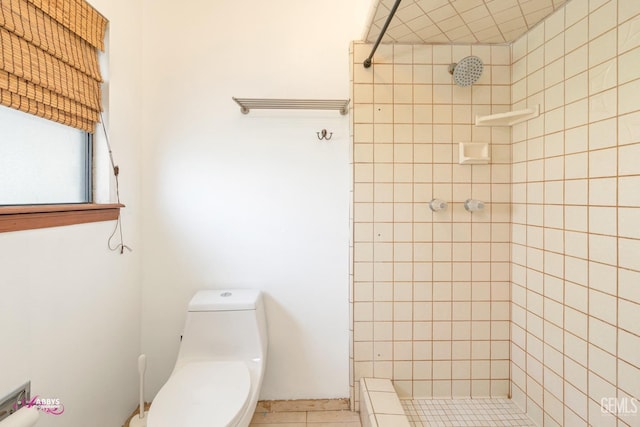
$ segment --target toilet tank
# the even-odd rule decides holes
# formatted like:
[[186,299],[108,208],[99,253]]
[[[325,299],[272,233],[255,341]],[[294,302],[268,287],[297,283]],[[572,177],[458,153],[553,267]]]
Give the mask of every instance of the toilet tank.
[[267,341],[266,320],[261,291],[242,289],[230,289],[228,290],[205,290],[199,291],[194,295],[189,304],[176,367],[182,363],[197,360],[227,360],[264,361],[267,349]]

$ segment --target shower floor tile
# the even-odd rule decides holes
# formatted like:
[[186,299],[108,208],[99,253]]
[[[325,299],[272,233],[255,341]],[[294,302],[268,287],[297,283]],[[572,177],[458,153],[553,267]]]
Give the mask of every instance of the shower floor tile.
[[401,400],[403,407],[412,427],[511,427],[515,426],[526,427],[535,427],[535,425],[511,400],[504,398],[487,399],[437,399]]

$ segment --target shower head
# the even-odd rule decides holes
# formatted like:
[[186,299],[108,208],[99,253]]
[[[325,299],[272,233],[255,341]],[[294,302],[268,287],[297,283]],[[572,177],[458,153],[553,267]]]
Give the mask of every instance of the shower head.
[[459,86],[464,87],[474,84],[481,76],[483,69],[483,64],[480,58],[473,56],[469,56],[462,59],[457,63],[450,64],[449,69],[449,73],[453,75],[454,82]]

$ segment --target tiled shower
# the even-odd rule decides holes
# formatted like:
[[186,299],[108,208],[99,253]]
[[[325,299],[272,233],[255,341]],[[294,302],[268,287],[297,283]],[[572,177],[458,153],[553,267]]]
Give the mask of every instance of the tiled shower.
[[[391,378],[400,398],[510,396],[538,426],[640,425],[640,415],[632,412],[640,395],[640,125],[640,3],[630,0],[571,0],[510,45],[380,45],[370,69],[361,66],[372,46],[361,42],[352,44],[353,155],[352,252],[352,396],[357,399],[359,377]],[[456,87],[447,66],[470,54],[480,57],[485,65],[481,79],[471,87]],[[541,115],[512,127],[481,127],[473,125],[475,117],[537,106]],[[487,142],[490,148],[490,164],[458,165],[458,142]],[[468,197],[486,202],[484,211],[468,213],[462,205]],[[449,202],[448,210],[432,213],[427,204],[433,197]]]

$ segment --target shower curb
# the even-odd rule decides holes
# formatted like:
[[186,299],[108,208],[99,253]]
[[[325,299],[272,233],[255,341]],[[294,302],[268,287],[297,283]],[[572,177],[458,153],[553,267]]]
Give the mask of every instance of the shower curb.
[[362,427],[409,427],[411,426],[393,386],[390,379],[366,378],[360,378],[360,416]]

